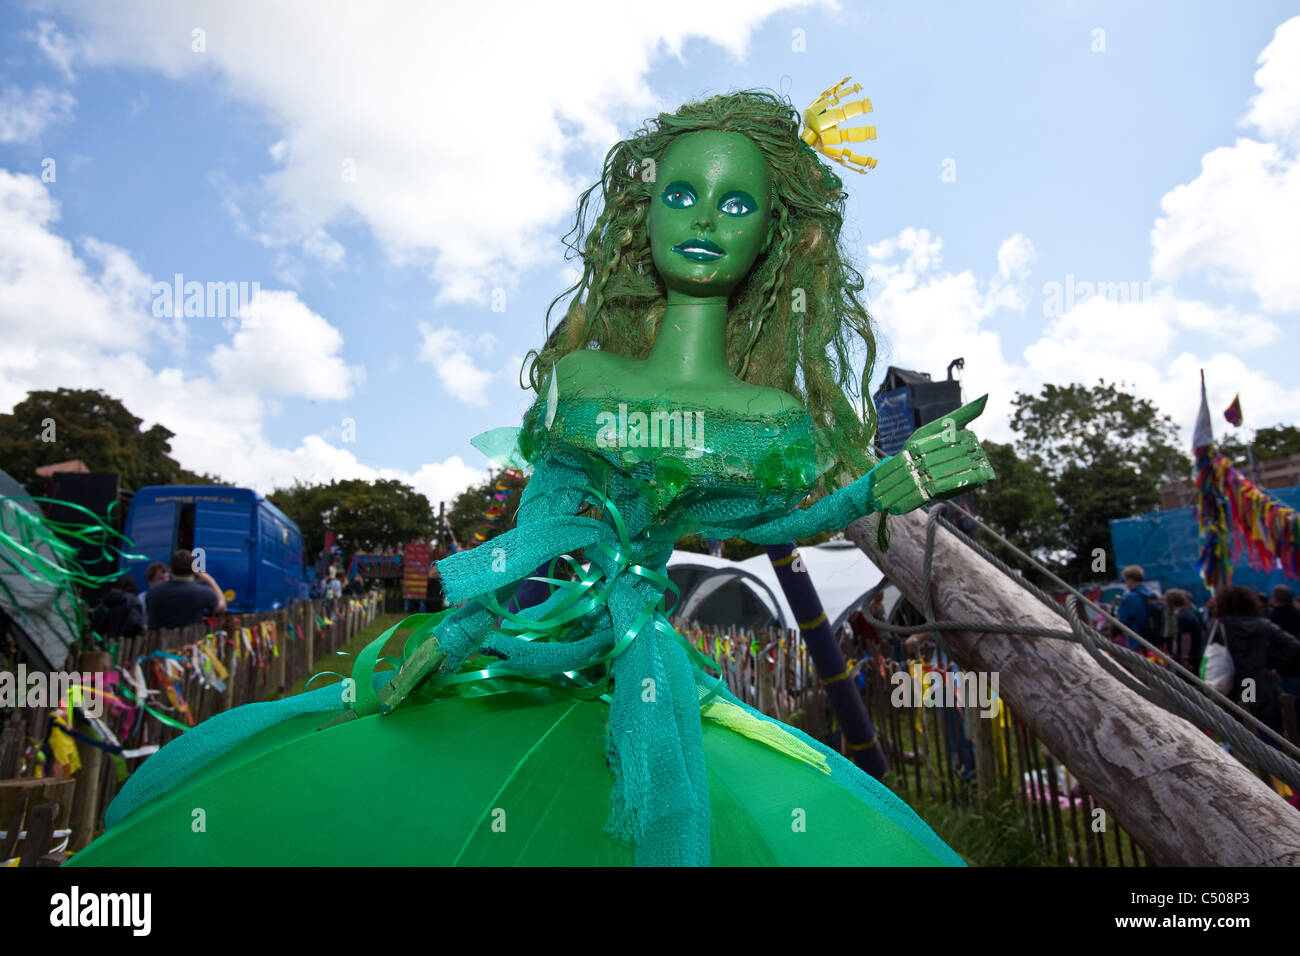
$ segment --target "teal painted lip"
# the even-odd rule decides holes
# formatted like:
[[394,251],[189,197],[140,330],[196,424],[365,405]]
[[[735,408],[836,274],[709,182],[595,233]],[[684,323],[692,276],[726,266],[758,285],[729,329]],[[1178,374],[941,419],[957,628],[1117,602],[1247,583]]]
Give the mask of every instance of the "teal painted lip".
[[713,261],[725,257],[726,251],[708,239],[688,239],[671,248],[674,252],[686,258],[696,261]]

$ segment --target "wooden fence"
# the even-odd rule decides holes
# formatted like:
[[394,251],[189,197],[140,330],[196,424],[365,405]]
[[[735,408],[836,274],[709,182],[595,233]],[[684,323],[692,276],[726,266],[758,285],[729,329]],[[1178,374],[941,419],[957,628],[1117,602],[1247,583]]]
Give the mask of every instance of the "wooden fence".
[[[80,740],[75,743],[82,767],[69,777],[38,776],[50,758],[49,736],[63,731],[51,725],[56,713],[49,708],[10,709],[0,737],[0,828],[0,865],[55,865],[94,839],[106,808],[119,790],[119,775],[129,774],[156,748],[179,736],[187,727],[236,706],[282,697],[297,680],[311,673],[316,662],[347,644],[380,610],[379,595],[299,602],[276,612],[222,616],[214,628],[205,623],[182,629],[163,629],[120,640],[108,649],[70,655],[65,668],[83,676],[103,674],[106,692],[129,702],[132,685],[129,667],[137,664],[149,688],[160,692],[149,696],[148,709],[106,707],[102,720],[120,746],[116,754]],[[85,736],[95,736],[83,718],[72,728]]]
[[[965,707],[895,706],[900,668],[909,677],[922,662],[899,662],[887,641],[862,645],[847,628],[841,638],[846,657],[862,662],[854,676],[892,766],[884,782],[908,802],[973,807],[998,799],[1013,807],[1024,829],[1052,861],[1062,865],[1143,865],[1143,852],[1002,701],[994,718],[968,717]],[[150,706],[168,720],[188,725],[242,704],[278,698],[325,656],[344,646],[381,610],[378,597],[307,601],[270,614],[225,616],[218,626],[154,632],[122,641],[112,652],[94,651],[70,659],[67,669],[108,674],[110,693],[117,693],[126,662],[159,663],[159,675],[145,674],[151,687],[158,687],[167,667],[180,669],[177,698],[152,694]],[[47,851],[53,845],[74,851],[89,843],[118,788],[119,763],[129,774],[145,757],[109,757],[103,749],[77,742],[82,767],[73,777],[36,777],[32,750],[50,734],[50,710],[14,710],[0,735],[0,844],[0,865],[18,858],[21,865],[57,865],[65,854]],[[677,629],[718,663],[731,693],[755,707],[842,751],[836,722],[799,632],[773,629],[702,631],[678,620]],[[164,744],[184,731],[174,724],[134,711],[109,711],[105,721],[126,752]],[[223,663],[228,678],[216,682],[205,648]],[[18,842],[24,828],[31,837]]]
[[[992,717],[977,716],[964,707],[924,706],[925,698],[913,682],[907,696],[896,692],[905,681],[920,678],[929,671],[923,660],[900,660],[891,641],[860,642],[846,627],[840,641],[846,658],[861,662],[853,678],[865,702],[891,766],[884,782],[909,804],[945,805],[978,811],[996,801],[1013,809],[1015,817],[1039,850],[1038,859],[1064,866],[1118,866],[1148,865],[1142,849],[1001,699]],[[694,645],[717,660],[730,692],[760,711],[781,720],[846,754],[835,718],[798,630],[783,634],[780,629],[704,631],[678,619],[676,626]]]

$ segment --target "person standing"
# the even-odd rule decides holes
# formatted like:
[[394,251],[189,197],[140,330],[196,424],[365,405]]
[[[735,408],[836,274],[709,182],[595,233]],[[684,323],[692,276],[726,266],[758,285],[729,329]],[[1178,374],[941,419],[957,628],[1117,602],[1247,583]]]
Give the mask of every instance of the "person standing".
[[[1142,566],[1132,565],[1123,569],[1122,578],[1127,591],[1120,603],[1116,613],[1119,622],[1137,634],[1143,634],[1147,622],[1148,608],[1148,598],[1154,597],[1144,583],[1145,575]],[[1129,649],[1136,651],[1140,650],[1141,644],[1121,631],[1119,636],[1125,638]]]
[[1234,585],[1220,590],[1214,597],[1214,614],[1222,624],[1225,642],[1233,664],[1233,686],[1228,695],[1264,723],[1277,731],[1282,732],[1280,695],[1283,689],[1281,675],[1288,677],[1300,676],[1300,641],[1263,616],[1258,596],[1248,588]]
[[1175,639],[1173,654],[1177,662],[1194,674],[1198,674],[1205,647],[1205,633],[1204,624],[1194,606],[1190,592],[1180,589],[1170,589],[1165,594],[1166,601],[1176,618]]
[[170,580],[171,576],[168,564],[160,561],[155,561],[148,565],[145,573],[146,589],[140,596],[141,605],[147,623],[148,615],[148,596],[151,589],[165,581]]
[[[1294,595],[1291,588],[1285,585],[1277,585],[1272,589],[1270,606],[1268,610],[1268,617],[1271,622],[1293,636],[1300,638],[1300,611],[1296,608]],[[1282,691],[1300,700],[1300,673],[1281,673]]]
[[123,574],[113,583],[100,602],[90,613],[90,622],[93,629],[103,638],[133,637],[142,633],[144,629],[144,613],[139,601],[134,579],[129,574]]
[[1289,586],[1279,584],[1272,589],[1271,596],[1271,605],[1269,609],[1269,619],[1280,628],[1295,637],[1300,638],[1300,609],[1297,609],[1293,592]]
[[148,608],[150,629],[186,627],[198,623],[206,614],[220,614],[226,610],[226,600],[217,582],[205,572],[194,570],[192,552],[188,549],[180,549],[173,553],[170,562],[171,579],[149,588]]

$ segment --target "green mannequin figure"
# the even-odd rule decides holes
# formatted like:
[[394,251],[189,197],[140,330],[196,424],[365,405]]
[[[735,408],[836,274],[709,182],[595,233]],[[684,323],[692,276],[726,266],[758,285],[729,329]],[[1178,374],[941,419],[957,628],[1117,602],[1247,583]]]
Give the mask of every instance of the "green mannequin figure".
[[[863,281],[841,256],[842,184],[800,136],[797,113],[773,94],[744,92],[684,105],[610,150],[601,182],[582,196],[572,246],[584,267],[563,320],[527,367],[537,399],[520,429],[500,430],[476,444],[533,471],[512,530],[438,564],[452,611],[406,619],[415,630],[394,670],[375,670],[387,633],[358,656],[350,682],[217,716],[172,743],[133,774],[107,816],[111,828],[78,863],[197,861],[253,864],[277,847],[280,862],[558,863],[672,865],[782,863],[960,864],[960,860],[902,801],[833,750],[739,702],[666,618],[667,562],[675,541],[691,533],[774,545],[836,528],[875,511],[900,514],[994,477],[969,424],[983,409],[983,398],[915,432],[901,453],[878,463],[869,452],[875,415],[851,399],[864,388],[875,353],[869,317],[857,299]],[[224,807],[241,822],[221,847],[183,832],[191,806]],[[538,606],[510,611],[508,600],[538,566],[569,565],[572,579],[546,574],[551,595]],[[589,228],[584,225],[596,191],[603,203]]]

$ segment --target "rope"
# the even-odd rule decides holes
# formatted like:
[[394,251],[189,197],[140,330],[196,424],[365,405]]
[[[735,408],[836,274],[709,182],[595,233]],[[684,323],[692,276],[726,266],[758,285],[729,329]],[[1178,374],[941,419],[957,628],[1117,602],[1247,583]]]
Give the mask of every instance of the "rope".
[[[1064,640],[1081,644],[1102,669],[1149,702],[1227,741],[1240,759],[1300,790],[1300,749],[1253,716],[1241,706],[1209,686],[1192,673],[1010,542],[959,505],[949,502],[1019,558],[1071,593],[1072,600],[1062,604],[996,555],[944,519],[939,508],[928,509],[923,569],[924,623],[907,627],[875,619],[866,608],[861,611],[872,625],[883,631],[901,634],[932,632],[949,656],[956,657],[942,640],[941,632],[993,633]],[[976,620],[935,619],[932,574],[935,536],[940,525],[982,558],[1008,576],[1066,622],[1068,630]],[[1168,669],[1127,647],[1113,643],[1079,615],[1079,608],[1087,606],[1170,665]],[[1247,730],[1247,726],[1276,740],[1278,747],[1272,747]]]

